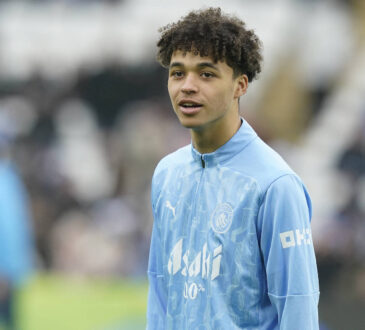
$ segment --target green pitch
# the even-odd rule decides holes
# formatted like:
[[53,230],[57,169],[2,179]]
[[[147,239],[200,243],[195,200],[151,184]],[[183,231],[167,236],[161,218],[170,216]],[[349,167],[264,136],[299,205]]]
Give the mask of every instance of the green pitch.
[[99,280],[68,278],[52,275],[39,275],[32,280],[19,295],[18,319],[21,330],[133,330],[144,329],[148,286],[146,280]]

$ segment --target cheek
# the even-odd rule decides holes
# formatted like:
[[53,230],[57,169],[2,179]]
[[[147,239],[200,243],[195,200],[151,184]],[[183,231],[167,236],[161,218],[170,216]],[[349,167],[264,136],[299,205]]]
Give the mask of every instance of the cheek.
[[214,98],[215,104],[219,106],[219,108],[225,108],[231,104],[233,97],[233,95],[232,90],[228,89],[223,89],[225,90],[221,90],[221,91],[214,94]]
[[168,83],[168,92],[171,100],[173,100],[175,98],[176,94],[176,88],[174,88],[174,86]]

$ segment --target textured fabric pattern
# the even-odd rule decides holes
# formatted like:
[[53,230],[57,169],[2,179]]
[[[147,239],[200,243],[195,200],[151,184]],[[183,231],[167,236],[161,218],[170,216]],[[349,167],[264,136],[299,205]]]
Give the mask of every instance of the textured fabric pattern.
[[260,140],[250,126],[244,120],[240,129],[226,144],[211,154],[199,154],[191,145],[187,146],[164,158],[156,168],[152,183],[152,206],[155,221],[152,236],[148,274],[150,283],[147,318],[147,329],[290,329],[318,329],[318,316],[317,307],[319,295],[317,270],[310,228],[311,206],[309,196],[299,178],[273,150]]

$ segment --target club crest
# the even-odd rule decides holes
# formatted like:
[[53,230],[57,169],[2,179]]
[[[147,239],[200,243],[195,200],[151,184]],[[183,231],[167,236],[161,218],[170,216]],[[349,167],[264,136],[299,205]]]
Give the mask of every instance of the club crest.
[[231,226],[232,222],[233,214],[233,210],[231,206],[227,203],[222,203],[217,206],[214,211],[211,217],[211,225],[214,232],[219,233],[224,233],[228,231]]

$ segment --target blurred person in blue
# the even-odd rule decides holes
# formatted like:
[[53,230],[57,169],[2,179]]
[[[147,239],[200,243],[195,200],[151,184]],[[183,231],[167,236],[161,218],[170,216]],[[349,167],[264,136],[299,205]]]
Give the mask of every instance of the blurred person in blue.
[[25,188],[15,166],[10,159],[8,152],[9,148],[8,142],[6,137],[0,134],[0,329],[2,325],[7,330],[17,330],[16,299],[18,290],[30,274],[32,267],[33,245],[32,232],[30,220],[30,216]]
[[223,14],[218,7],[191,12],[176,23],[169,24],[160,30],[161,36],[157,44],[159,62],[169,70],[168,89],[174,110],[181,124],[190,130],[192,143],[168,155],[159,162],[152,179],[152,206],[154,219],[148,268],[149,288],[147,319],[147,329],[251,329],[319,330],[318,313],[319,289],[316,261],[311,235],[311,201],[304,185],[299,177],[276,152],[263,142],[239,113],[239,98],[245,94],[249,84],[261,70],[261,42],[252,30],[247,29],[245,23],[235,16]]

